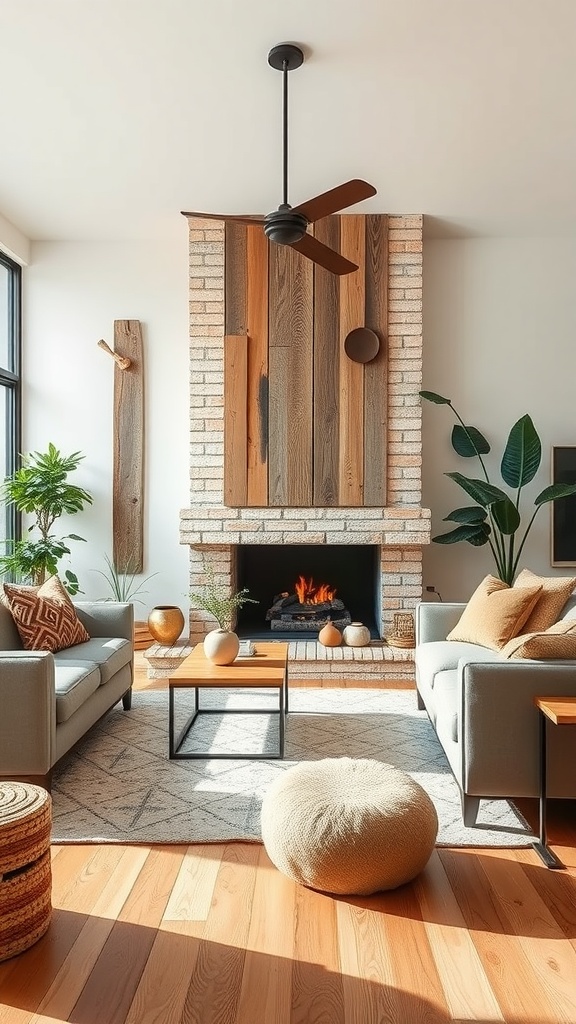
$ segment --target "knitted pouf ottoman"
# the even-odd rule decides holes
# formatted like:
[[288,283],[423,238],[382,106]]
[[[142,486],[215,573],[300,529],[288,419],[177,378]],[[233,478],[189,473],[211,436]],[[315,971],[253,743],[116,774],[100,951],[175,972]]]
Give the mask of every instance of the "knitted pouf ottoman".
[[261,814],[262,837],[268,855],[277,868],[292,879],[309,887],[328,893],[365,895],[396,887],[411,880],[424,868],[434,847],[438,826],[436,810],[428,794],[409,775],[390,765],[374,760],[343,757],[302,763],[290,768],[271,785],[264,797]]
[[27,949],[47,931],[51,917],[51,861],[50,856],[51,798],[45,789],[31,784],[14,782],[0,782],[0,962]]

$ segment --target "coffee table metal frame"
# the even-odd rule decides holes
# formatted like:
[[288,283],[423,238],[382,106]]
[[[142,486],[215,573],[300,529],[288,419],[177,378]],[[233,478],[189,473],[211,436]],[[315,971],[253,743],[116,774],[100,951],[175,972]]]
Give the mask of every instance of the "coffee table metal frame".
[[533,842],[533,847],[545,865],[551,869],[561,869],[565,866],[548,845],[546,825],[547,803],[547,721],[556,725],[569,724],[576,725],[576,697],[534,697],[534,702],[540,713],[539,734],[540,780],[539,805],[539,838]]
[[[288,643],[255,643],[255,655],[239,659],[230,666],[214,666],[204,657],[202,645],[198,646],[168,679],[169,703],[169,758],[187,760],[229,759],[264,760],[280,759],[284,758],[285,734],[285,722],[288,711],[288,676],[287,665]],[[279,718],[279,740],[277,752],[260,754],[239,752],[183,751],[182,747],[198,718],[205,714],[240,715],[268,714]],[[225,689],[230,688],[263,689],[278,689],[278,708],[201,708],[200,703],[201,689]],[[194,689],[194,707],[192,713],[176,737],[175,732],[175,693],[176,689]],[[242,675],[237,671],[241,667]]]

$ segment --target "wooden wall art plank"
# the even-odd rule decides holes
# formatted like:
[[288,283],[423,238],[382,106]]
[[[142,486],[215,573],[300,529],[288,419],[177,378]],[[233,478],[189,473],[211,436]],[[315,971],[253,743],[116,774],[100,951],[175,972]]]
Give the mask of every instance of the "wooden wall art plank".
[[246,507],[247,501],[247,392],[248,370],[248,339],[246,335],[225,336],[224,344],[224,505]]
[[246,303],[247,286],[246,271],[247,227],[243,224],[227,220],[225,224],[225,335],[238,336],[247,334],[247,324]]
[[[330,507],[338,505],[339,485],[339,408],[340,404],[339,365],[340,360],[339,337],[339,312],[340,278],[317,265],[314,268],[314,385],[313,408],[314,440],[314,472],[313,501],[315,506]],[[331,248],[340,251],[340,217],[332,216],[318,221],[314,226],[314,235]]]
[[247,506],[266,506],[268,502],[268,248],[269,244],[260,226],[248,226],[246,238],[246,272],[247,286],[246,311],[248,342],[247,431]]
[[387,429],[388,399],[388,340],[387,336],[388,314],[388,216],[368,215],[365,220],[365,326],[373,330],[380,338],[380,348],[376,357],[364,365],[364,488],[363,503],[367,506],[387,506],[387,450],[388,446]]
[[313,355],[313,264],[290,247],[271,244],[269,251],[269,505],[296,506],[312,506],[313,442],[312,429]]
[[364,325],[365,309],[364,267],[365,251],[364,215],[346,215],[341,218],[341,252],[347,258],[358,264],[359,269],[342,277],[340,283],[340,336],[339,340],[340,358],[339,376],[340,388],[339,473],[339,506],[358,506],[363,504],[364,444],[364,365],[348,359],[343,350],[344,341],[349,331]]
[[114,349],[119,355],[130,359],[130,366],[123,370],[115,363],[114,369],[113,472],[113,562],[117,570],[124,573],[129,565],[130,572],[143,572],[144,544],[144,382],[143,349],[140,320],[114,320]]

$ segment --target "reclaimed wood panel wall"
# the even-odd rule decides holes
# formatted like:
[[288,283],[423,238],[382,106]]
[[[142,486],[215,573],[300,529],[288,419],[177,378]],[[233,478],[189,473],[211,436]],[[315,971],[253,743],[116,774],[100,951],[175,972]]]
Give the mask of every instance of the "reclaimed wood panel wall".
[[[379,215],[345,215],[326,218],[313,226],[317,238],[359,264],[358,271],[340,278],[311,263],[291,248],[267,242],[261,228],[227,222],[225,248],[225,312],[224,421],[225,436],[224,501],[229,506],[386,506],[388,217]],[[348,332],[362,326],[372,328],[380,339],[380,352],[369,364],[352,362],[343,349]]]
[[113,475],[112,516],[113,526],[113,564],[119,572],[139,573],[143,571],[144,519],[144,407],[143,346],[140,320],[114,320],[114,351],[131,362],[127,369],[121,369],[117,363],[114,367]]

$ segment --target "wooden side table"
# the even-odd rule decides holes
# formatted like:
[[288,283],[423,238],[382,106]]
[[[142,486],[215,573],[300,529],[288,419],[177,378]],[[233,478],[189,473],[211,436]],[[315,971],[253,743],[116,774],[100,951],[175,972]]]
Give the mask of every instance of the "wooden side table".
[[547,774],[547,720],[556,725],[576,725],[576,696],[573,697],[557,697],[534,698],[534,702],[540,713],[540,785],[539,808],[539,840],[534,842],[534,848],[548,868],[554,869],[566,867],[547,845],[546,826]]

